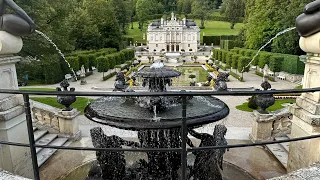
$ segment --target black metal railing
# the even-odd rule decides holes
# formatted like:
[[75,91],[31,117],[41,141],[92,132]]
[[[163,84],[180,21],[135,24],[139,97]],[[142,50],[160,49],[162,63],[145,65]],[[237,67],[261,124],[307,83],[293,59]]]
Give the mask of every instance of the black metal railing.
[[[188,96],[249,96],[263,94],[275,94],[298,93],[307,93],[318,92],[320,91],[320,87],[317,88],[301,89],[273,90],[263,91],[224,91],[220,92],[216,91],[204,91],[190,92],[182,91],[160,93],[156,92],[67,92],[59,91],[61,92],[28,91],[0,89],[0,94],[23,94],[24,102],[29,140],[29,144],[12,142],[4,141],[0,141],[0,144],[7,145],[24,147],[28,147],[30,148],[35,180],[40,180],[39,172],[39,168],[37,163],[36,148],[46,148],[66,150],[96,151],[107,151],[122,152],[126,151],[137,152],[181,152],[181,166],[182,168],[181,179],[186,180],[187,158],[187,152],[210,150],[217,149],[250,147],[255,146],[261,146],[271,144],[276,144],[280,143],[298,141],[317,138],[320,138],[320,134],[304,137],[294,138],[286,140],[258,142],[254,143],[240,144],[236,144],[221,146],[213,146],[201,147],[187,148],[186,143],[187,134],[186,113],[187,112],[186,101]],[[100,148],[78,147],[53,146],[47,145],[36,145],[34,138],[31,113],[29,98],[29,95],[63,95],[84,96],[88,97],[93,96],[121,96],[125,97],[154,96],[182,96],[182,117],[181,130],[182,143],[181,148],[134,148],[130,149],[122,148]]]

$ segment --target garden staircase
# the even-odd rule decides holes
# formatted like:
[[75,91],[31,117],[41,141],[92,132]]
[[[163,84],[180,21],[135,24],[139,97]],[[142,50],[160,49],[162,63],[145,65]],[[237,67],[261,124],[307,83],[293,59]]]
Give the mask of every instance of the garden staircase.
[[[36,145],[41,145],[60,146],[67,146],[71,144],[71,141],[69,141],[69,138],[63,137],[58,137],[58,134],[52,134],[50,133],[46,130],[41,130],[36,127],[33,127],[34,134],[34,138]],[[36,148],[37,157],[38,167],[40,167],[58,150],[56,149],[40,148]]]
[[[289,142],[285,143],[277,144],[272,144],[266,145],[267,149],[273,154],[286,170],[287,168],[288,157],[289,147]],[[276,142],[277,141],[282,140],[286,140],[290,138],[286,136],[284,137],[275,137]]]

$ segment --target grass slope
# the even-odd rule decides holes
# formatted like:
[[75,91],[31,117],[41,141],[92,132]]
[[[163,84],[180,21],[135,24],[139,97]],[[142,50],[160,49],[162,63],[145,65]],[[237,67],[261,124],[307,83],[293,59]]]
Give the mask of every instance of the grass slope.
[[52,88],[19,88],[20,90],[33,91],[56,91],[56,89]]
[[[269,108],[266,109],[269,111],[274,111],[280,109],[284,108],[283,107],[282,104],[289,103],[294,103],[297,101],[294,99],[282,99],[280,100],[276,100],[275,104],[274,105],[269,107]],[[246,102],[241,105],[236,106],[236,109],[243,111],[249,112],[253,112],[254,109],[249,108],[248,106],[248,102]]]

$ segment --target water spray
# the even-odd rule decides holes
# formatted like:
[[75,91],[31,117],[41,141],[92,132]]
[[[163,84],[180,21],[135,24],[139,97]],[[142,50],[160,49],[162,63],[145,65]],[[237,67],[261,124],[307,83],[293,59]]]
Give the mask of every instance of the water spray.
[[287,29],[286,29],[282,31],[277,34],[272,38],[264,45],[260,48],[253,58],[249,63],[250,64],[248,64],[244,67],[243,68],[241,72],[242,73],[244,72],[245,68],[249,67],[255,59],[259,54],[262,49],[263,49],[268,45],[275,39],[279,36],[283,34],[292,30],[296,29],[296,27],[292,27]]
[[66,59],[64,55],[54,42],[47,36],[43,33],[41,31],[35,30],[35,32],[39,34],[46,39],[49,43],[53,45],[58,52],[59,54],[64,60],[65,61],[72,72],[74,76],[76,81],[77,81],[77,77],[76,74],[70,64]]

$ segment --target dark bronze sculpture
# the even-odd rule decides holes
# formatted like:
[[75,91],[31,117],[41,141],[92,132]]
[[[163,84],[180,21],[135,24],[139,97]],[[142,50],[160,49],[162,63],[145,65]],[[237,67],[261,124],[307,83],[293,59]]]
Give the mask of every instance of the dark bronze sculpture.
[[[114,152],[102,151],[98,151],[96,152],[97,160],[102,171],[101,176],[102,179],[117,180],[121,180],[125,178],[126,174],[125,168],[126,162],[124,155],[124,152]],[[128,146],[137,147],[135,148],[140,147],[139,143],[130,141],[123,140],[123,139],[117,136],[106,136],[103,131],[101,127],[97,127],[90,130],[90,134],[92,139],[93,145],[96,148],[122,148],[123,145]]]
[[299,15],[296,19],[296,24],[297,32],[298,30],[300,36],[304,37],[308,37],[320,31],[320,0],[316,0],[316,1],[310,3],[305,6],[305,9],[303,14]]
[[[35,25],[33,21],[22,8],[21,8],[12,0],[0,0],[0,30],[5,31],[11,34],[19,36],[26,36],[32,34],[35,30]],[[6,7],[10,7],[16,14],[5,14]]]
[[[275,103],[275,99],[273,95],[274,94],[263,94],[259,95],[256,95],[255,102],[260,108],[259,113],[263,114],[267,114],[269,113],[266,109],[271,106]],[[261,86],[265,92],[266,91],[271,88],[271,84],[267,81],[264,81],[261,85]]]
[[226,82],[229,76],[229,73],[221,72],[220,72],[217,77],[217,80],[215,81],[214,88],[218,91],[227,91],[227,84]]
[[130,85],[126,82],[125,77],[123,72],[118,72],[116,75],[116,80],[115,85],[114,83],[115,89],[112,91],[122,91],[124,92],[129,86]]
[[[74,108],[70,107],[72,103],[73,104],[76,100],[76,96],[68,96],[60,95],[58,96],[57,97],[57,102],[65,106],[66,107],[62,110],[65,111],[70,111]],[[57,91],[65,91],[74,92],[75,90],[75,88],[70,88],[70,90],[68,90],[68,88],[70,85],[67,80],[64,79],[60,84],[60,85],[62,88],[62,89],[59,87],[56,88]]]
[[[196,157],[191,175],[196,180],[222,180],[222,176],[221,172],[223,169],[222,165],[223,163],[223,156],[226,151],[226,149],[213,149],[215,150],[194,152],[194,154]],[[223,125],[216,125],[214,131],[213,135],[208,134],[204,133],[199,133],[191,129],[189,129],[189,133],[196,138],[201,140],[199,147],[214,146],[222,146],[227,145],[227,141],[226,141],[225,137],[227,130],[227,128]],[[194,146],[189,144],[189,146],[193,147]]]

